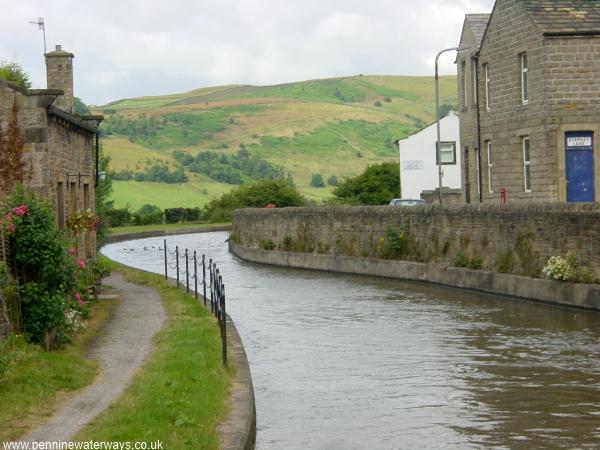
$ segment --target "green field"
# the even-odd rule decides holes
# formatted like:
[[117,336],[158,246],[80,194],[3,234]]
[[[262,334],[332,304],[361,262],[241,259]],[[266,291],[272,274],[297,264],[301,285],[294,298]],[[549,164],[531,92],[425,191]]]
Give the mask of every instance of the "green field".
[[[199,89],[185,93],[156,97],[145,97],[120,100],[94,110],[105,115],[103,145],[112,158],[112,169],[140,172],[155,164],[163,164],[174,170],[179,166],[172,156],[174,149],[196,155],[199,151],[211,150],[229,155],[236,154],[242,148],[284,168],[304,195],[318,201],[330,195],[331,188],[318,189],[310,187],[310,177],[317,172],[325,179],[334,174],[339,179],[359,174],[370,164],[397,160],[397,150],[393,141],[414,133],[434,120],[434,86],[432,77],[376,76],[355,76],[340,78],[308,81],[272,86],[243,86],[235,85]],[[113,198],[117,207],[130,204],[134,209],[148,202],[163,207],[200,206],[234,187],[194,173],[188,173],[189,183],[176,185],[129,181],[116,181]],[[456,77],[441,77],[440,82],[441,104],[456,105]]]

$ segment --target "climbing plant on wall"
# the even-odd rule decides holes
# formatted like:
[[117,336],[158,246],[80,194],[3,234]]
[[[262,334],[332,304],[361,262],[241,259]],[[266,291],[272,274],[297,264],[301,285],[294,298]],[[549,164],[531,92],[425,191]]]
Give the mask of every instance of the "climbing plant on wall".
[[0,121],[0,192],[8,193],[13,189],[17,182],[23,182],[27,175],[22,159],[25,141],[18,127],[18,123],[17,119],[18,113],[18,106],[15,98],[6,127],[3,127]]

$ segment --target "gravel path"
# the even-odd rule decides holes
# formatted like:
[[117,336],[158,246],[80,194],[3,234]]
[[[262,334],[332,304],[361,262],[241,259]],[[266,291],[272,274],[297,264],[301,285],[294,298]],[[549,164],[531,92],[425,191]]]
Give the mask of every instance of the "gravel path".
[[117,307],[113,320],[108,325],[103,336],[97,339],[89,352],[89,357],[98,360],[100,365],[100,372],[95,382],[69,401],[45,423],[35,429],[21,440],[26,441],[69,441],[80,429],[111,404],[122,392],[138,369],[152,350],[152,337],[161,327],[166,317],[159,294],[152,288],[128,283],[119,275],[114,275],[104,280],[105,283],[117,289],[123,300]]

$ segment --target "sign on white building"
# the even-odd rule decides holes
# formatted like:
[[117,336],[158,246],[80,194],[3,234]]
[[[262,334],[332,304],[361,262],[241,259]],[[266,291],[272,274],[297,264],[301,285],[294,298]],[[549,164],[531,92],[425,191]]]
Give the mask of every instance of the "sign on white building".
[[[402,198],[418,199],[423,190],[434,190],[439,186],[436,144],[437,137],[436,122],[406,138],[398,141],[399,150],[401,186]],[[441,141],[440,150],[442,166],[442,186],[454,189],[461,188],[460,146],[459,129],[459,118],[455,112],[450,111],[447,116],[440,120],[440,135]]]

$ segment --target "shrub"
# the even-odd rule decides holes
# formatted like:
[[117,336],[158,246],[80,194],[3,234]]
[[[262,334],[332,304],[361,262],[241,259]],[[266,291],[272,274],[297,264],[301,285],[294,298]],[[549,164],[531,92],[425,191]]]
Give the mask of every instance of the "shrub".
[[164,210],[165,222],[169,224],[179,223],[183,221],[185,214],[185,208],[169,208]]
[[468,267],[469,263],[469,259],[467,257],[464,253],[465,252],[458,252],[455,258],[454,265],[457,267]]
[[327,180],[327,184],[333,186],[337,186],[338,184],[338,180],[336,176],[335,175],[331,175]]
[[310,185],[314,187],[323,187],[326,185],[325,184],[323,180],[322,175],[317,173],[318,174],[313,174],[311,177]]
[[287,251],[291,251],[293,246],[293,240],[291,236],[289,235],[285,235],[280,246],[281,250]]
[[578,259],[575,254],[569,252],[564,258],[560,256],[551,256],[548,260],[542,271],[546,278],[562,281],[592,283],[592,275],[588,268],[582,267]]
[[68,318],[72,316],[71,309],[83,314],[86,310],[84,303],[86,297],[90,273],[85,267],[85,262],[77,257],[76,247],[67,251],[71,243],[55,228],[54,215],[48,202],[38,200],[34,194],[18,187],[9,200],[9,207],[4,216],[2,226],[8,237],[8,251],[13,273],[18,281],[18,290],[20,295],[22,319],[22,330],[29,341],[43,345],[48,349],[55,345],[60,345],[68,340],[72,331]]
[[262,180],[252,184],[241,186],[208,203],[205,207],[206,218],[212,222],[231,221],[233,210],[246,207],[257,207],[261,208],[270,203],[274,204],[278,207],[301,206],[305,204],[306,200],[299,194],[297,190],[289,186],[284,178],[275,180]]
[[346,199],[355,204],[376,205],[385,205],[399,193],[399,167],[397,163],[386,162],[386,163],[377,164],[367,167],[363,173],[353,178],[347,178],[334,189],[333,194],[338,198]]
[[203,219],[203,211],[198,207],[195,208],[186,208],[185,207],[183,220],[186,222],[192,222],[199,221]]
[[110,208],[105,211],[105,214],[108,219],[109,226],[114,227],[118,227],[127,226],[132,224],[133,220],[132,214],[128,207],[124,208]]
[[260,241],[260,248],[264,249],[265,250],[271,250],[275,249],[275,243],[270,239],[264,239]]
[[381,107],[382,105],[381,101],[378,100],[374,102],[374,106],[377,107]]
[[133,214],[133,223],[136,225],[146,225],[161,224],[164,222],[164,218],[163,211],[159,207],[154,205],[146,204]]

